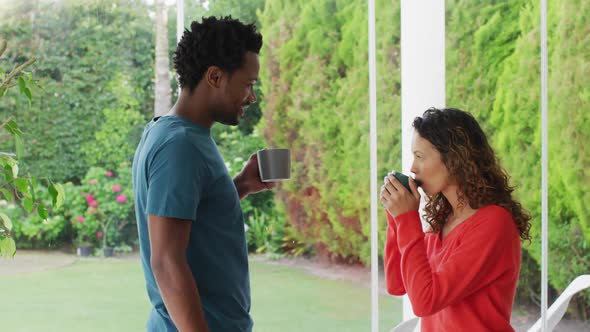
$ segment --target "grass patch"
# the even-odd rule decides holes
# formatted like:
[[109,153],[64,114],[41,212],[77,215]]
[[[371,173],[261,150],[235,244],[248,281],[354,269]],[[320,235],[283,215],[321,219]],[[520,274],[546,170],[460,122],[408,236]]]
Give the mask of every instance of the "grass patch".
[[[42,331],[145,331],[145,325],[150,309],[145,290],[143,275],[139,261],[87,261],[81,260],[70,266],[52,270],[0,277],[0,323],[3,331],[19,332]],[[255,323],[254,331],[261,332],[319,331],[323,332],[370,331],[370,290],[350,282],[327,280],[308,275],[294,268],[258,262],[251,262],[252,312]],[[381,331],[389,331],[401,318],[401,300],[383,296],[380,302]]]
[[[371,325],[370,289],[348,281],[328,280],[312,276],[294,268],[256,262],[251,262],[252,314],[255,323],[254,332],[271,332],[280,331],[284,332],[315,331],[319,332],[330,331],[347,332],[370,331]],[[386,296],[382,296],[379,301],[380,315],[380,331],[388,332],[402,319],[402,310],[401,299]]]

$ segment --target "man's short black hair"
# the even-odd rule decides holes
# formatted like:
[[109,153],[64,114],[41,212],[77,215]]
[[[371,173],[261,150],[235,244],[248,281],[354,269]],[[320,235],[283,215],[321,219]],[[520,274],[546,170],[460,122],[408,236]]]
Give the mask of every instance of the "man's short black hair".
[[255,24],[245,24],[228,16],[219,18],[213,17],[203,17],[202,22],[192,21],[190,31],[186,29],[176,49],[174,56],[174,65],[181,88],[187,88],[192,92],[202,78],[208,67],[217,66],[230,74],[242,66],[245,60],[245,54],[249,51],[258,54],[262,45],[262,36],[256,29]]

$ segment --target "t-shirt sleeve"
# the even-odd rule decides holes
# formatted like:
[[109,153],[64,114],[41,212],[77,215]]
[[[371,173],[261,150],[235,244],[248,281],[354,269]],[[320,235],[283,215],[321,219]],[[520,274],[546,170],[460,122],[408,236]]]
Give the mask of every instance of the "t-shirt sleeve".
[[193,144],[180,138],[168,142],[155,153],[148,166],[147,204],[146,209],[146,214],[194,221],[202,194],[207,167],[201,154]]

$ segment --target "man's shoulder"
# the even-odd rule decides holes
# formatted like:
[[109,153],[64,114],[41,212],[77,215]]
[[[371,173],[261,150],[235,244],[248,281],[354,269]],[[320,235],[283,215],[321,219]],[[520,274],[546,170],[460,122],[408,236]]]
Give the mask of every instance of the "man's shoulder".
[[160,120],[151,127],[149,133],[147,146],[152,149],[160,150],[163,149],[175,149],[198,150],[203,148],[203,144],[208,144],[206,137],[201,137],[200,133],[196,132],[182,122],[172,119],[168,120]]

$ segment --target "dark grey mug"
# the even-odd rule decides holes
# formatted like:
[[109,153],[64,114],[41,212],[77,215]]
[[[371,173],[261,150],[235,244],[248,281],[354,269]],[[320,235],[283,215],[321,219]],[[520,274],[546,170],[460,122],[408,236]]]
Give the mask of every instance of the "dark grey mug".
[[274,148],[270,149],[265,149],[257,151],[259,169],[261,180],[264,182],[273,182],[287,180],[290,178],[291,168],[290,153],[289,149]]

